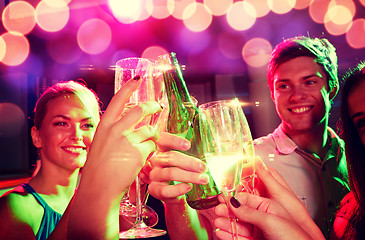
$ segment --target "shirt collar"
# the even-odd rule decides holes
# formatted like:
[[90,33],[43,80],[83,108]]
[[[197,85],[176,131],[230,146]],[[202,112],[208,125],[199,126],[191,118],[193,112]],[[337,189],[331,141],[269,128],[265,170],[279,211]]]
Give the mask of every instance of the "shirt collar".
[[293,152],[298,147],[284,132],[282,128],[282,124],[280,124],[274,131],[272,135],[273,135],[273,139],[277,147],[277,149],[280,153],[285,154],[289,154]]

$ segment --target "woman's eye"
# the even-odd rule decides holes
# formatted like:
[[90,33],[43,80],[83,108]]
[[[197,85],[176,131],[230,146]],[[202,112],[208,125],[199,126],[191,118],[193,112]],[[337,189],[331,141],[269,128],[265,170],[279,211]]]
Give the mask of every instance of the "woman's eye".
[[94,124],[90,123],[86,123],[88,124],[84,124],[83,127],[89,129],[93,129],[94,128]]

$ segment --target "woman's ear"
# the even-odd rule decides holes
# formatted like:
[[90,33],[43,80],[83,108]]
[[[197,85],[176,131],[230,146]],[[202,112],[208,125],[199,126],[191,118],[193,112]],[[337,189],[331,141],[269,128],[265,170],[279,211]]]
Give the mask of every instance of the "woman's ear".
[[37,148],[41,148],[42,146],[41,139],[39,133],[39,131],[34,125],[31,129],[31,134],[33,145]]
[[329,99],[330,101],[334,99],[337,94],[339,90],[339,85],[337,82],[333,87],[329,93]]

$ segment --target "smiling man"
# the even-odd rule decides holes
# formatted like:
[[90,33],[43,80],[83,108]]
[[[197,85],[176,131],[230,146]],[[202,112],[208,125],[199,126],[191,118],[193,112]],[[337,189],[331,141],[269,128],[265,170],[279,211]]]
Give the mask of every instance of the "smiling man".
[[328,125],[328,120],[332,101],[338,92],[337,59],[335,48],[325,39],[302,37],[298,37],[285,40],[276,46],[272,53],[268,67],[267,78],[273,100],[278,114],[281,120],[281,124],[271,134],[255,140],[255,153],[262,158],[266,165],[275,169],[280,173],[298,197],[303,201],[311,216],[327,237],[332,225],[332,219],[341,200],[349,191],[347,170],[343,142]]

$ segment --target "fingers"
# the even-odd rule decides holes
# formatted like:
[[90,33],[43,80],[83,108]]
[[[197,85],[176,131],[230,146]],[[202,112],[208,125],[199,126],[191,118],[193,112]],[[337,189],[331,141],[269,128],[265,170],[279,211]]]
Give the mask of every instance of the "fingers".
[[133,131],[133,134],[130,134],[126,136],[128,140],[132,143],[138,143],[143,142],[148,140],[157,141],[159,137],[158,133],[157,132],[153,127],[149,125],[146,125]]
[[150,160],[152,166],[155,167],[159,167],[163,168],[168,167],[177,167],[184,170],[194,172],[201,173],[206,172],[207,168],[206,164],[199,159],[179,152],[173,151],[169,151],[167,152],[159,152],[155,157]]
[[[219,229],[216,233],[217,237],[220,239],[232,239],[232,221],[236,221],[228,218],[218,218],[214,220],[214,227]],[[253,225],[246,223],[240,222],[236,222],[236,226],[238,237],[238,239],[251,239],[254,234],[254,229]]]
[[141,78],[135,80],[136,76],[135,78],[130,80],[114,95],[109,104],[108,107],[103,115],[104,122],[114,122],[118,119],[119,119],[123,111],[125,105],[132,93],[138,88],[141,83]]
[[166,151],[171,149],[185,151],[189,149],[190,149],[190,141],[187,140],[181,137],[165,132],[161,133],[160,134],[160,138],[158,142],[157,142],[159,150],[162,151]]
[[186,183],[181,183],[174,185],[168,185],[167,183],[155,182],[151,182],[148,187],[148,190],[152,196],[163,201],[168,201],[169,199],[173,199],[175,200],[176,198],[185,194],[191,190],[192,186]]
[[256,157],[255,162],[255,167],[256,173],[261,182],[263,183],[266,188],[267,192],[271,195],[281,195],[283,191],[288,192],[288,191],[292,193],[292,192],[289,187],[285,181],[280,175],[280,174],[274,171],[273,172],[275,176],[275,178],[273,175],[268,168],[267,168],[259,157]]
[[[152,115],[162,110],[160,105],[156,102],[154,101],[151,101],[147,102],[141,103],[136,106],[135,106],[130,109],[128,109],[128,111],[122,115],[123,117],[120,119],[118,124],[121,131],[125,130],[123,129],[128,129],[133,128],[136,126],[144,119],[148,116]],[[150,120],[148,118],[146,124],[149,124]]]

